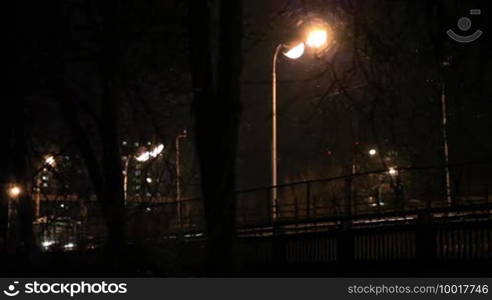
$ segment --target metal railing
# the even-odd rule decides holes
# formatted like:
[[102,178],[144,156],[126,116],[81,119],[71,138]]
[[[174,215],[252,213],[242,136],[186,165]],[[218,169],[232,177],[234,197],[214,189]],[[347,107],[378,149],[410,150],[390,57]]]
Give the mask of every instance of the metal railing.
[[[333,178],[314,180],[284,184],[276,186],[278,198],[276,202],[276,210],[272,209],[271,199],[272,187],[261,187],[237,192],[237,209],[236,214],[238,233],[243,236],[252,235],[272,235],[275,228],[281,228],[280,232],[311,232],[331,230],[377,223],[411,222],[423,214],[429,214],[431,219],[446,215],[451,222],[452,216],[467,214],[471,216],[477,212],[490,215],[492,202],[487,174],[491,164],[480,164],[465,164],[449,166],[452,174],[452,203],[446,201],[443,172],[444,167],[403,168],[392,174],[385,170],[355,174]],[[205,226],[202,199],[182,199],[179,204],[175,201],[129,203],[127,209],[127,229],[130,240],[171,238],[178,235],[190,236],[203,234]],[[55,235],[64,236],[63,240],[72,243],[74,235],[80,245],[94,245],[104,240],[106,231],[104,220],[95,201],[88,201],[85,205],[86,212],[83,217],[72,217],[74,226],[64,225],[64,230],[53,229],[46,225],[38,227],[40,242],[61,239]],[[356,237],[356,245],[370,243],[370,237]],[[396,235],[393,239],[405,241],[403,236]],[[361,257],[372,255],[356,252]],[[441,253],[451,253],[449,247]],[[276,216],[272,216],[272,211],[276,211]],[[61,226],[54,222],[52,226]]]

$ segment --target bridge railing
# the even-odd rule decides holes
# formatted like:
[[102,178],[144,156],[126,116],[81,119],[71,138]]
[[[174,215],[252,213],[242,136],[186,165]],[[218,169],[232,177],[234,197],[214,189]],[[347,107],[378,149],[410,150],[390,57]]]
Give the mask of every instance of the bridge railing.
[[[255,224],[275,221],[306,222],[326,217],[354,217],[360,215],[374,214],[440,208],[492,203],[487,173],[491,164],[469,165],[454,165],[449,167],[452,179],[450,196],[447,195],[444,177],[444,168],[440,167],[412,168],[404,168],[395,170],[391,173],[386,170],[348,175],[334,178],[284,184],[273,187],[263,188],[239,192],[237,218],[239,226],[254,226]],[[272,191],[274,187],[277,191],[277,201],[272,201]]]
[[[381,216],[406,212],[486,204],[492,203],[488,175],[491,164],[450,165],[451,179],[451,201],[447,198],[444,177],[444,167],[413,168],[399,169],[391,174],[386,170],[354,174],[332,178],[284,184],[273,187],[264,187],[237,192],[237,207],[236,216],[238,228],[272,228],[276,224],[304,224],[320,222],[324,220],[342,220],[352,222],[362,216]],[[132,239],[152,239],[181,234],[190,234],[203,233],[205,229],[205,222],[202,199],[196,198],[157,203],[143,202],[128,205],[127,212],[128,236]],[[74,217],[74,231],[66,224],[62,227],[67,236],[64,240],[69,241],[77,239],[79,244],[90,244],[94,241],[104,241],[106,234],[106,225],[95,200],[87,203],[85,216]],[[38,230],[40,234],[40,241],[57,239],[56,234],[61,231],[39,223]],[[277,200],[272,202],[272,188],[277,190]]]

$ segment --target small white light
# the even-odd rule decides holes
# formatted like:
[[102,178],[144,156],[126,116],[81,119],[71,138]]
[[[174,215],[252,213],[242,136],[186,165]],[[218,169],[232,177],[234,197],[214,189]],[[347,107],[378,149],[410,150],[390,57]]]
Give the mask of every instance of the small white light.
[[369,155],[372,156],[376,155],[377,153],[378,152],[374,149],[370,149],[369,151]]
[[46,248],[47,248],[54,244],[54,241],[43,241],[42,244],[43,247]]
[[64,245],[64,248],[67,249],[71,249],[75,247],[75,244],[73,243],[68,243]]
[[148,183],[152,183],[152,178],[148,177],[146,179],[147,184]]
[[144,162],[148,160],[150,158],[150,154],[149,152],[145,152],[140,155],[136,157],[136,160],[140,162]]
[[388,173],[392,176],[393,176],[397,175],[398,171],[393,167],[390,167],[388,171]]
[[163,151],[164,147],[164,145],[162,144],[160,144],[150,152],[150,154],[152,157],[156,157]]
[[56,162],[54,157],[51,155],[49,155],[45,157],[45,163],[53,167],[54,166]]

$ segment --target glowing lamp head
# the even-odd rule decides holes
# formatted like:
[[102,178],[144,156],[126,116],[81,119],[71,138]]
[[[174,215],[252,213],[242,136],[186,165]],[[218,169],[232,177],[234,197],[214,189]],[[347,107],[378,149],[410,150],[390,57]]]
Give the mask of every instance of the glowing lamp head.
[[369,153],[370,156],[373,156],[377,154],[377,151],[374,149],[370,149],[368,153]]
[[13,198],[17,198],[20,195],[22,191],[20,187],[15,185],[11,187],[10,187],[9,191],[8,189],[9,196]]
[[45,157],[45,163],[53,167],[54,167],[56,162],[54,157],[51,155],[49,155]]
[[304,43],[300,43],[291,48],[287,51],[283,53],[285,56],[291,59],[297,59],[303,55],[305,48],[305,47]]
[[66,250],[72,250],[75,246],[75,244],[70,242],[66,244],[65,243],[64,248]]
[[48,248],[54,244],[54,241],[47,240],[42,242],[42,246],[45,248]]
[[164,145],[162,144],[160,144],[150,151],[147,151],[141,154],[135,158],[137,161],[141,162],[145,162],[152,158],[154,158],[161,154],[164,149]]
[[150,159],[150,154],[149,152],[145,152],[135,158],[136,160],[140,162],[144,162]]
[[314,29],[308,32],[306,43],[309,47],[316,48],[320,48],[326,44],[327,42],[327,35],[328,35],[326,30],[317,28],[319,29]]
[[164,150],[164,146],[163,144],[159,144],[158,146],[153,149],[150,153],[150,154],[152,157],[156,157]]

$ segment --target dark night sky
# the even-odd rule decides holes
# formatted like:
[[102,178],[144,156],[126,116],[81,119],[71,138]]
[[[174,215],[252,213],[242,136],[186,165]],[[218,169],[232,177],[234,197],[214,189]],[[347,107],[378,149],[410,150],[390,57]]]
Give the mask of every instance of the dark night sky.
[[[442,163],[440,97],[437,81],[440,75],[434,73],[437,66],[428,31],[433,30],[438,34],[436,39],[442,42],[441,56],[449,56],[454,60],[445,74],[448,84],[450,152],[451,162],[462,162],[488,159],[492,147],[488,136],[490,104],[487,99],[490,94],[490,57],[487,47],[487,35],[475,44],[465,46],[453,44],[445,35],[445,27],[456,28],[456,14],[466,13],[471,6],[487,8],[488,4],[483,1],[475,4],[442,2],[442,11],[438,12],[440,18],[429,22],[425,15],[400,8],[401,2],[394,3],[393,18],[397,20],[390,29],[383,11],[377,12],[370,21],[374,31],[383,29],[381,42],[390,45],[389,49],[376,49],[375,58],[381,60],[381,66],[393,59],[392,71],[396,76],[394,91],[383,104],[375,104],[379,93],[369,86],[357,67],[354,75],[343,77],[351,61],[350,36],[340,33],[353,29],[347,14],[337,10],[343,1],[309,2],[306,10],[316,11],[317,16],[335,24],[337,44],[319,60],[307,55],[295,61],[281,57],[278,62],[278,125],[280,182],[335,176],[347,171],[345,166],[351,163],[354,142],[360,141],[360,152],[379,145],[367,120],[372,105],[378,105],[381,122],[376,127],[383,152],[398,151],[404,166],[421,165],[437,165]],[[289,38],[286,29],[299,30],[294,24],[305,16],[305,7],[295,1],[289,2],[291,12],[272,18],[287,1],[246,1],[246,16],[253,16],[246,22],[254,24],[252,31],[265,34],[264,40],[249,48],[244,59],[243,100],[244,109],[242,118],[239,169],[239,187],[263,186],[269,184],[271,122],[269,118],[271,106],[271,62],[275,44]],[[329,73],[318,75],[328,67],[335,67],[348,94],[318,99],[325,93],[337,93],[340,88],[329,86],[333,81]],[[355,9],[362,13],[370,9],[369,1],[355,1]],[[487,27],[486,18],[487,10],[483,16],[475,20],[474,28]],[[423,9],[425,5],[423,0],[416,5],[417,9]]]
[[[451,57],[453,62],[446,72],[450,106],[450,154],[453,162],[480,160],[490,157],[491,143],[488,134],[490,114],[490,51],[487,32],[477,43],[465,46],[453,44],[444,34],[446,28],[455,26],[457,15],[466,13],[471,6],[469,2],[451,3],[443,1],[439,19],[431,20],[419,11],[425,8],[425,0],[407,7],[404,1],[392,4],[393,15],[390,19],[374,1],[355,1],[351,11],[344,6],[345,1],[244,1],[245,30],[242,96],[243,110],[240,137],[238,168],[238,188],[268,185],[270,181],[271,87],[271,67],[274,48],[279,43],[294,40],[304,25],[298,22],[315,16],[331,24],[335,33],[335,43],[317,59],[308,53],[294,62],[280,56],[278,62],[278,122],[280,182],[335,176],[345,172],[352,160],[355,141],[361,142],[358,151],[380,146],[380,153],[399,152],[403,166],[441,164],[440,115],[437,57]],[[190,94],[186,44],[186,29],[174,3],[161,7],[152,1],[147,5],[136,5],[139,9],[126,16],[125,24],[129,31],[125,46],[131,83],[140,87],[123,108],[122,116],[130,121],[122,127],[124,136],[134,139],[148,139],[156,135],[168,145],[173,145],[176,133],[183,127],[191,128]],[[46,129],[45,135],[57,140],[53,133],[59,126],[51,116],[56,113],[39,87],[43,85],[42,73],[34,76],[29,94],[33,99],[32,111],[36,130]],[[36,11],[25,10],[33,38],[25,52],[28,57],[36,53],[36,47],[50,47],[50,36],[37,40],[44,26],[57,32],[50,24],[48,6]],[[367,23],[359,28],[360,40],[358,45],[363,65],[377,67],[367,77],[360,65],[353,66],[353,53],[354,27],[352,15],[363,18]],[[186,145],[188,151],[187,168],[190,173],[197,173],[191,133]],[[91,86],[94,77],[82,70],[88,65],[74,67],[72,74]],[[488,27],[488,1],[478,1],[472,5],[483,7],[484,13],[474,25]],[[141,35],[135,28],[143,24],[156,27],[158,34]],[[367,121],[375,106],[377,138]],[[72,41],[85,43],[92,37],[72,34]],[[435,55],[431,35],[442,44]],[[81,18],[72,12],[72,18],[82,24],[91,20]],[[98,101],[89,94],[80,93],[80,97]],[[333,69],[340,82],[334,87]],[[72,51],[73,45],[66,44],[66,51]],[[340,84],[348,91],[340,94]],[[34,60],[47,59],[35,54]],[[378,83],[385,92],[381,94],[377,87]],[[138,105],[145,102],[150,109]],[[34,24],[40,24],[35,31]]]

